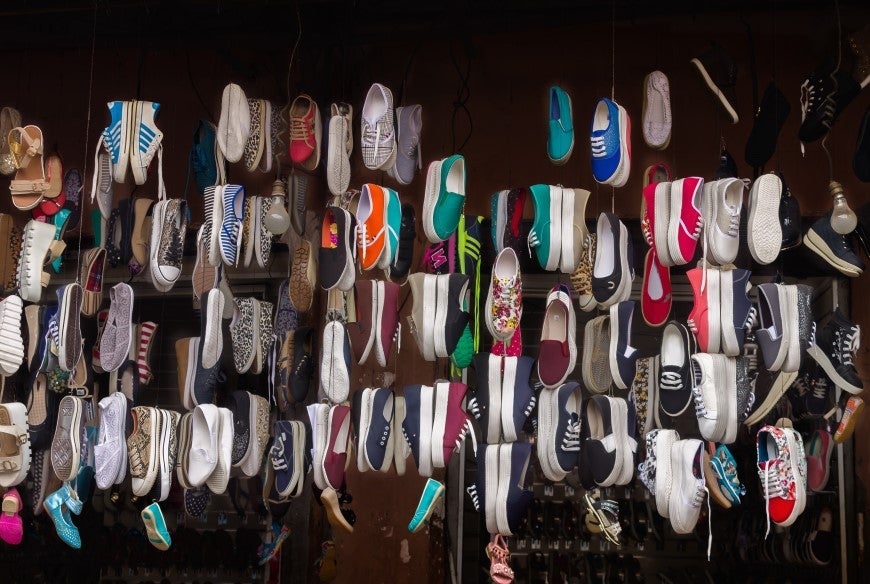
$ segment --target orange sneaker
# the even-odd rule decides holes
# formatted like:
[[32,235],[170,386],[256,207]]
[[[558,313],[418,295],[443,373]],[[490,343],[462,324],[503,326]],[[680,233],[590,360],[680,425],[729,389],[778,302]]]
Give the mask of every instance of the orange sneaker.
[[372,184],[363,184],[356,215],[357,223],[357,256],[363,270],[368,270],[376,267],[386,247],[386,193],[382,187]]
[[842,443],[848,440],[852,435],[865,406],[862,398],[855,396],[850,396],[847,402],[841,419],[834,436],[834,441],[838,443]]

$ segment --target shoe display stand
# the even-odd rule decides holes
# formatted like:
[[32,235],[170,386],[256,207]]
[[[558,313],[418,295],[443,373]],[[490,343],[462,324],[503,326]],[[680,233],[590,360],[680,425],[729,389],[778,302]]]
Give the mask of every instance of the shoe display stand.
[[[618,502],[624,545],[616,546],[584,528],[584,492],[574,471],[564,482],[554,483],[545,480],[535,457],[529,474],[535,498],[518,533],[508,539],[516,582],[539,583],[568,582],[665,582],[698,581],[733,582],[766,575],[829,582],[852,582],[858,576],[855,523],[846,519],[856,512],[854,485],[854,449],[851,440],[836,446],[830,464],[830,478],[824,492],[808,493],[806,510],[789,529],[771,525],[770,535],[765,539],[765,508],[756,468],[755,433],[762,424],[740,428],[737,441],[731,447],[747,494],[740,505],[725,510],[712,502],[713,553],[709,563],[706,556],[708,528],[706,503],[693,535],[678,535],[655,510],[655,501],[636,475],[628,486],[601,489],[601,498]],[[448,474],[448,517],[451,534],[463,534],[452,540],[451,557],[462,582],[484,581],[490,563],[484,552],[489,538],[482,514],[477,513],[464,489],[476,481],[476,460],[470,449],[464,449],[460,464]],[[802,278],[784,277],[786,283],[805,283],[814,287],[812,309],[818,324],[838,306],[848,313],[848,283],[844,278],[817,275],[824,272],[792,252],[778,264],[753,271],[752,286],[782,278],[781,274],[799,273]],[[530,271],[523,273],[523,334],[525,355],[536,355],[547,291],[567,276]],[[826,506],[834,515],[834,556],[827,566],[813,565],[804,549],[815,533],[819,511]],[[673,306],[670,318],[685,322],[693,301],[692,290],[683,270],[673,269]],[[659,353],[661,329],[647,326],[637,313],[634,317],[632,343],[643,357]],[[662,416],[665,427],[676,428],[682,437],[700,437],[692,407],[674,420]],[[829,421],[817,418],[795,420],[795,426],[806,438],[813,429],[826,426],[833,431],[841,415],[840,411]],[[771,423],[790,412],[787,396],[764,418]],[[628,222],[637,249],[644,249],[637,222]],[[577,331],[599,312],[577,312]],[[638,272],[631,298],[640,299],[642,278]],[[756,398],[766,390],[763,371],[756,385]],[[580,380],[580,358],[570,380]],[[636,464],[645,457],[641,437]],[[626,397],[628,390],[613,390],[611,396]],[[839,403],[842,391],[837,389],[830,404]],[[578,354],[582,352],[582,336],[578,335]],[[526,429],[529,436],[534,434],[530,421]],[[584,389],[584,400],[591,395]]]

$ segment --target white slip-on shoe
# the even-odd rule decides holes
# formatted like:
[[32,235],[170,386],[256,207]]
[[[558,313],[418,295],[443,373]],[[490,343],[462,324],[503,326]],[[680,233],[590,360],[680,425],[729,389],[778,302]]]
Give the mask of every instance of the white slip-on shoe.
[[647,75],[644,82],[645,87],[642,118],[642,127],[644,140],[649,147],[658,150],[665,150],[669,144],[671,136],[672,118],[668,77],[662,71],[656,70]]
[[192,488],[203,486],[214,471],[218,461],[218,443],[221,419],[217,406],[210,404],[200,404],[194,408],[191,425],[191,438],[190,451],[187,455],[186,461],[188,466],[185,472]]
[[310,426],[312,433],[312,443],[311,462],[313,470],[313,481],[316,487],[320,489],[325,489],[327,485],[323,470],[323,461],[328,440],[327,430],[329,411],[329,405],[325,403],[316,403],[308,406],[308,411]]
[[749,208],[749,216],[747,224],[747,242],[751,255],[756,262],[763,265],[769,264],[776,260],[782,247],[782,230],[779,217],[780,200],[782,191],[782,181],[775,173],[767,173],[755,180],[750,191],[748,204]]
[[351,176],[351,167],[350,156],[353,148],[352,127],[352,121],[353,109],[351,105],[343,102],[337,102],[330,105],[331,116],[329,121],[328,140],[329,145],[327,155],[327,181],[330,192],[335,196],[341,196],[347,191]]
[[223,351],[222,319],[225,299],[222,291],[218,288],[212,288],[207,295],[202,317],[205,321],[204,334],[199,340],[202,347],[202,368],[211,369],[219,361]]
[[206,484],[213,493],[218,495],[223,494],[226,490],[230,476],[233,440],[233,432],[234,422],[231,410],[224,408],[218,408],[219,424],[217,447],[217,460],[213,471],[206,480]]
[[251,131],[251,120],[248,99],[241,87],[231,82],[223,89],[221,104],[221,111],[216,136],[218,146],[225,159],[232,163],[240,161],[244,153],[244,149]]

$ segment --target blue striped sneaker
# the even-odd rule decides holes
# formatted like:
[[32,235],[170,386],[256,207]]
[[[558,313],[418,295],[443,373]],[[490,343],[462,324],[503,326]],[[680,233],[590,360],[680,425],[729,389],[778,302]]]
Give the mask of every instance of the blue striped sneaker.
[[157,102],[143,101],[134,101],[133,106],[132,135],[129,148],[130,164],[134,180],[137,185],[143,185],[147,178],[148,167],[154,156],[161,148],[163,133],[156,127],[154,119],[159,111],[161,105]]
[[419,531],[431,515],[438,500],[443,494],[445,490],[444,485],[436,480],[429,478],[425,486],[416,510],[414,515],[408,526],[409,531],[413,533]]
[[115,182],[124,183],[126,176],[127,168],[130,161],[130,136],[132,129],[130,121],[133,115],[133,102],[127,101],[112,101],[107,103],[111,119],[109,126],[102,131],[102,140],[111,157],[113,169],[113,175]]
[[[222,220],[220,224],[219,240],[221,257],[226,264],[236,266],[238,257],[242,242],[240,235],[241,226],[245,215],[245,208],[246,192],[244,187],[240,185],[225,185],[221,191],[222,199]],[[214,223],[213,230],[218,226]]]

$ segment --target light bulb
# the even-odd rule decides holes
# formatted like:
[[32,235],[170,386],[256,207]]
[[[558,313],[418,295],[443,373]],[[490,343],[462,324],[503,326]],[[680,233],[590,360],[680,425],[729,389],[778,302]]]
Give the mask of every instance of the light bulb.
[[286,232],[290,225],[290,218],[286,210],[285,204],[286,194],[283,181],[277,179],[273,184],[273,189],[271,203],[269,210],[264,219],[264,227],[273,234],[279,236]]
[[842,185],[834,180],[829,183],[829,189],[830,193],[834,199],[833,209],[831,215],[831,226],[837,234],[846,235],[853,232],[857,225],[857,216],[848,205]]

